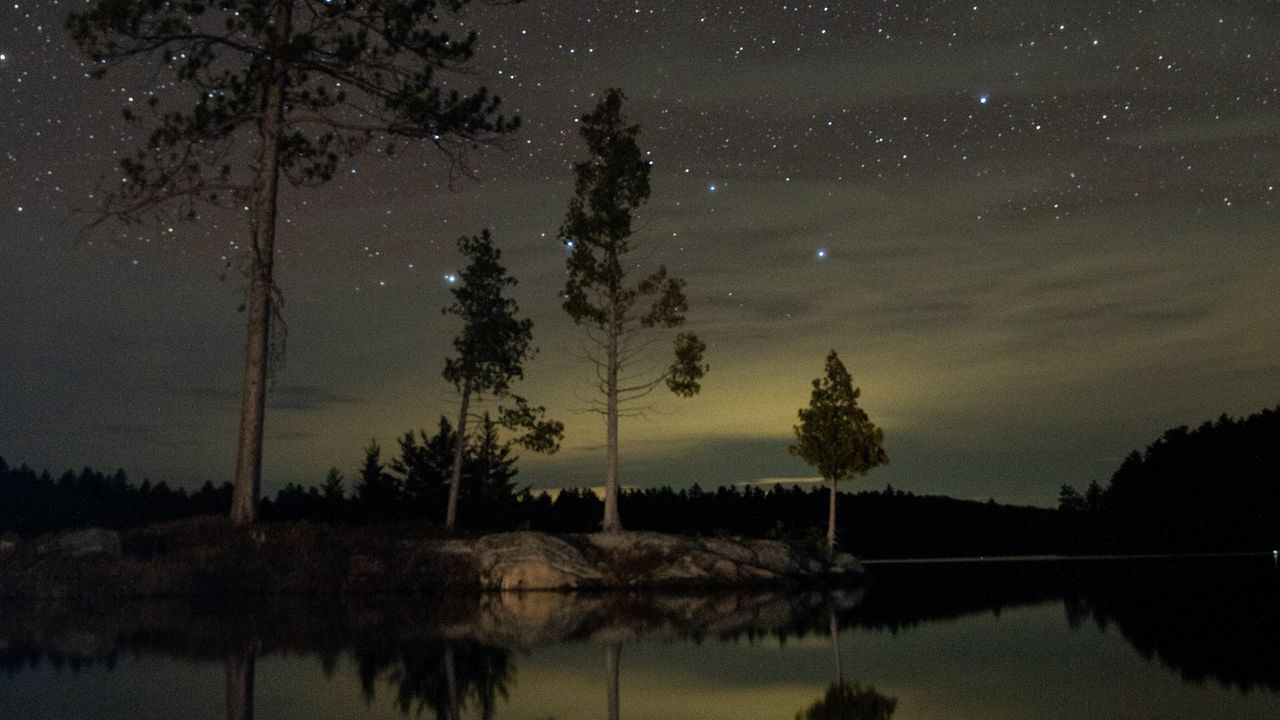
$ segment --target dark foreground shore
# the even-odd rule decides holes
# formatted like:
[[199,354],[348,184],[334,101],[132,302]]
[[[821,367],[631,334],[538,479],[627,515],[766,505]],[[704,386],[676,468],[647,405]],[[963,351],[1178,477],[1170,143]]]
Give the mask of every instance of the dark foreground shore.
[[464,539],[435,538],[424,528],[401,526],[365,528],[302,523],[235,528],[223,519],[206,518],[146,527],[121,534],[93,529],[0,546],[0,599],[115,599],[151,597],[397,593],[435,594],[474,591],[512,591],[673,590],[760,587],[824,587],[857,584],[863,575],[861,565],[851,556],[841,554],[829,563],[814,553],[779,541],[687,537],[648,533],[553,535],[531,532],[503,533]]

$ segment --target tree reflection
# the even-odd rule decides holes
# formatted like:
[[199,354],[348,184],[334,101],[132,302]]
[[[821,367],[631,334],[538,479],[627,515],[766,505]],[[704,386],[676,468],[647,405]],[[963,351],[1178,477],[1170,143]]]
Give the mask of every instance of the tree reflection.
[[796,720],[889,720],[896,709],[897,699],[883,695],[870,686],[863,687],[857,683],[846,682],[843,675],[843,664],[840,650],[838,614],[834,605],[830,611],[830,635],[834,656],[836,681],[829,685],[824,695],[806,709],[796,714]]
[[883,695],[870,686],[864,688],[858,684],[840,680],[831,684],[824,695],[805,710],[796,714],[796,720],[889,720],[896,709],[897,699]]
[[405,715],[429,715],[439,720],[457,720],[464,711],[476,710],[481,718],[489,720],[494,717],[498,700],[507,698],[514,671],[509,650],[472,641],[424,641],[379,648],[357,648],[354,653],[366,701],[373,702],[379,682],[384,682],[395,690],[395,706]]
[[1082,632],[1102,631],[1122,637],[1138,654],[1163,664],[1189,682],[1217,682],[1244,690],[1280,691],[1275,638],[1280,636],[1280,575],[1269,555],[1244,558],[876,566],[874,581],[861,596],[752,593],[678,596],[589,594],[543,598],[538,604],[499,605],[493,598],[406,602],[279,599],[238,605],[159,602],[87,609],[75,604],[7,603],[0,612],[0,678],[29,672],[115,666],[119,657],[157,655],[201,661],[225,672],[228,718],[253,718],[254,665],[258,656],[311,655],[328,677],[352,659],[367,699],[409,715],[445,720],[462,715],[492,718],[514,684],[513,649],[587,642],[604,655],[607,718],[619,718],[620,641],[685,640],[693,642],[830,637],[834,680],[811,717],[830,717],[841,706],[853,717],[887,717],[894,704],[870,702],[869,688],[844,681],[839,635],[841,627],[895,633],[926,623],[1056,602],[1066,609],[1066,623]]
[[610,643],[606,648],[606,670],[608,682],[607,695],[607,702],[608,720],[620,720],[620,661],[621,645],[617,643]]
[[254,688],[256,657],[256,650],[252,647],[247,647],[239,652],[228,652],[225,661],[225,691],[227,720],[252,720],[254,705]]

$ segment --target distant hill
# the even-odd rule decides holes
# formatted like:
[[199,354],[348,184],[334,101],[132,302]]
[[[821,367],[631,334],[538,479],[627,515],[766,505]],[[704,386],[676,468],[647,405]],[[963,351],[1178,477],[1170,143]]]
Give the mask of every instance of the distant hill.
[[1070,486],[1063,486],[1059,510],[1075,517],[1076,537],[1086,548],[1103,551],[1158,552],[1260,551],[1280,548],[1280,406],[1238,420],[1224,416],[1193,429],[1183,426],[1169,429],[1142,452],[1134,451],[1126,457],[1105,488],[1093,482],[1083,495]]

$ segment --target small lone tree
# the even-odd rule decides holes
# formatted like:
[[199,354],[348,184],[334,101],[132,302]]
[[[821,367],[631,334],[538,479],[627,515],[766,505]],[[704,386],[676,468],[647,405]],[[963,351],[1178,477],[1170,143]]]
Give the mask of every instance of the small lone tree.
[[[457,426],[449,484],[445,526],[451,532],[456,526],[470,406],[473,398],[510,399],[514,406],[499,408],[499,423],[508,429],[523,431],[514,442],[536,452],[555,453],[563,436],[563,423],[544,419],[545,408],[530,406],[526,399],[512,393],[511,384],[523,377],[523,366],[537,351],[532,345],[532,320],[518,318],[518,304],[505,293],[518,283],[501,264],[501,254],[487,229],[478,236],[458,238],[458,249],[469,261],[452,291],[454,302],[442,310],[445,314],[458,316],[465,324],[453,342],[456,355],[447,359],[442,376],[454,386],[460,398]],[[493,432],[492,424],[486,423],[486,432]]]
[[683,280],[669,276],[665,265],[629,285],[638,263],[627,255],[636,247],[630,238],[635,211],[649,198],[650,163],[644,159],[636,141],[640,126],[625,123],[621,109],[624,97],[620,89],[609,88],[593,111],[582,117],[580,131],[591,156],[574,164],[575,194],[557,237],[569,248],[563,306],[576,325],[585,327],[588,340],[587,357],[594,367],[598,394],[590,409],[606,416],[606,460],[603,532],[622,531],[618,507],[618,423],[621,405],[646,397],[664,383],[676,396],[691,397],[700,391],[700,381],[709,368],[702,362],[706,345],[692,333],[679,333],[674,340],[674,359],[666,369],[634,370],[653,338],[650,331],[680,327],[686,320],[687,304]]
[[[446,12],[460,12],[470,0],[385,0],[322,2],[307,0],[93,0],[83,12],[70,13],[67,24],[72,37],[95,64],[96,77],[120,62],[143,58],[174,81],[156,85],[146,104],[154,129],[140,151],[121,161],[122,176],[103,200],[102,217],[136,222],[175,202],[181,216],[195,218],[198,201],[246,208],[249,234],[246,301],[247,336],[241,393],[241,410],[231,518],[237,525],[254,521],[259,500],[266,385],[272,346],[272,318],[280,312],[281,298],[272,273],[280,179],[298,187],[315,186],[332,179],[339,162],[371,147],[390,155],[396,139],[420,140],[438,146],[455,159],[457,152],[515,128],[519,124],[498,114],[499,100],[482,88],[468,94],[445,88],[440,71],[460,68],[472,57],[477,34],[453,37],[445,30]],[[190,92],[186,111],[170,97],[185,89]],[[126,107],[126,119],[136,119],[136,112]]]
[[798,411],[800,424],[794,427],[797,443],[789,447],[789,452],[817,468],[829,487],[830,494],[826,541],[828,556],[834,554],[836,538],[836,510],[837,484],[842,480],[867,473],[873,468],[887,463],[889,459],[883,448],[883,430],[873,424],[864,410],[857,403],[861,390],[854,386],[850,375],[833,349],[825,360],[825,377],[813,380],[809,406]]

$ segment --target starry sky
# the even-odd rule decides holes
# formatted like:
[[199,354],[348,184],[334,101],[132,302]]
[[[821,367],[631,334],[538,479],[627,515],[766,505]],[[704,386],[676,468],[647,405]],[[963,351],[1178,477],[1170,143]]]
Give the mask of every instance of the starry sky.
[[[530,0],[518,6],[477,7],[449,24],[481,30],[479,53],[458,86],[488,85],[525,124],[504,146],[471,155],[472,177],[457,176],[436,151],[412,148],[396,159],[358,158],[324,189],[284,192],[276,268],[289,329],[287,362],[269,402],[263,482],[268,493],[288,482],[316,483],[333,464],[353,475],[370,436],[391,447],[397,435],[457,411],[439,372],[457,325],[439,311],[449,300],[447,275],[460,269],[453,239],[490,227],[519,283],[516,293],[541,349],[520,390],[567,423],[566,444],[555,457],[523,456],[521,480],[538,488],[601,483],[603,422],[584,408],[590,371],[575,354],[582,338],[558,306],[566,252],[555,237],[573,190],[570,163],[585,154],[574,123],[608,86],[622,87],[653,167],[652,199],[639,217],[640,259],[687,278],[691,328],[707,341],[711,374],[694,400],[661,400],[648,417],[622,421],[622,478],[625,485],[718,485],[814,475],[786,451],[795,417],[828,350],[836,349],[863,390],[862,405],[884,430],[892,463],[860,481],[861,485],[1053,506],[1061,483],[1105,482],[1123,455],[1172,426],[1256,411],[1280,400],[1280,4],[1273,2],[767,2]],[[120,120],[122,107],[174,89],[150,68],[138,67],[95,81],[61,26],[74,1],[4,0],[0,16],[0,456],[39,467],[99,466],[186,485],[231,479],[243,333],[239,252],[248,234],[242,214],[211,210],[198,221],[83,232],[98,184],[145,134]]]

